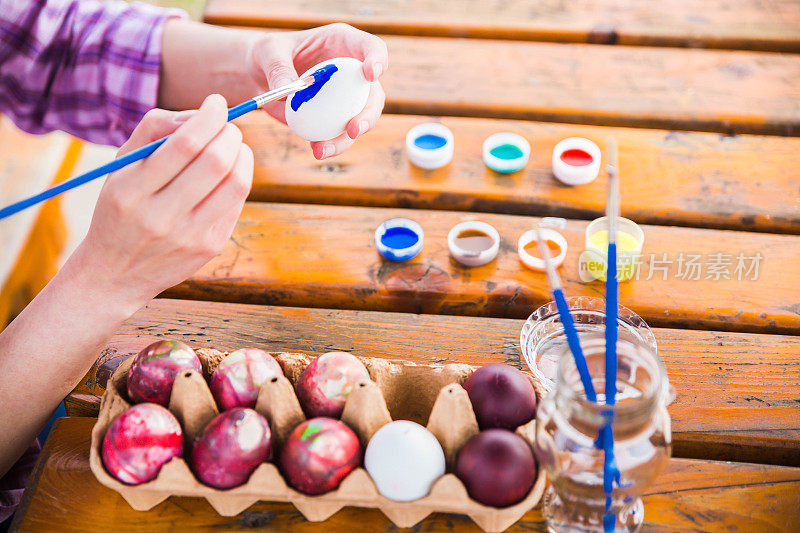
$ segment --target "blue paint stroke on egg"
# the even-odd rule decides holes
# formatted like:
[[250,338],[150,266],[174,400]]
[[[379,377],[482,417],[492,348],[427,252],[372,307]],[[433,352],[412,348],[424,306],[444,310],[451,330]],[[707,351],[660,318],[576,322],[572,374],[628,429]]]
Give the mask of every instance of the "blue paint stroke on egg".
[[331,77],[338,69],[334,64],[329,64],[317,70],[312,74],[315,80],[312,85],[295,93],[292,98],[290,104],[292,110],[296,112],[302,104],[312,99],[330,79]]

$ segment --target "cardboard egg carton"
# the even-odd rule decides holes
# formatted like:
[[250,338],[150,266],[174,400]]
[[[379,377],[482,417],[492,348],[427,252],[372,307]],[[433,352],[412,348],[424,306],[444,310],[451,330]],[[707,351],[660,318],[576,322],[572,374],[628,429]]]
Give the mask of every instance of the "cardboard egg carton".
[[[395,502],[380,495],[364,467],[357,468],[344,479],[338,489],[318,496],[305,495],[289,487],[274,463],[260,464],[245,485],[226,490],[215,489],[198,482],[184,458],[174,458],[163,466],[156,480],[136,486],[123,484],[108,474],[101,461],[101,442],[112,420],[131,405],[127,400],[126,379],[132,356],[115,371],[103,396],[98,420],[91,433],[90,468],[100,483],[118,492],[135,510],[149,510],[171,496],[204,497],[221,516],[234,516],[260,500],[292,503],[309,521],[323,521],[345,506],[379,508],[397,527],[411,527],[433,512],[466,514],[486,532],[502,531],[510,526],[538,503],[545,487],[545,472],[540,468],[534,486],[523,501],[505,508],[489,507],[471,499],[461,481],[452,473],[458,452],[467,440],[480,431],[467,394],[461,385],[475,368],[464,364],[424,365],[373,358],[360,358],[368,369],[371,379],[360,383],[348,397],[341,419],[357,434],[364,449],[373,434],[392,419],[412,420],[427,426],[443,446],[447,463],[447,473],[437,480],[426,497],[412,502]],[[255,409],[269,420],[276,457],[289,434],[305,417],[293,388],[311,358],[303,354],[272,353],[283,369],[285,376],[273,378],[262,386]],[[200,348],[197,352],[203,364],[203,375],[193,370],[180,374],[175,380],[169,408],[183,426],[186,449],[219,410],[206,382],[226,353]],[[533,445],[536,420],[517,428],[517,433]],[[544,389],[529,375],[540,400]]]

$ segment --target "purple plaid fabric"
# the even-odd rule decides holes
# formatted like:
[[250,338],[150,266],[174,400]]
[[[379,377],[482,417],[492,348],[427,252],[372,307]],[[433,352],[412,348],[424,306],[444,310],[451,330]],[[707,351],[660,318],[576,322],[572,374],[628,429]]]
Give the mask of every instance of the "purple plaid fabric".
[[130,4],[120,1],[70,0],[0,0],[0,112],[9,116],[20,129],[33,133],[41,133],[59,129],[92,142],[119,146],[125,141],[146,112],[156,106],[157,100],[163,22],[170,17],[186,17],[183,11],[158,8],[144,4]]

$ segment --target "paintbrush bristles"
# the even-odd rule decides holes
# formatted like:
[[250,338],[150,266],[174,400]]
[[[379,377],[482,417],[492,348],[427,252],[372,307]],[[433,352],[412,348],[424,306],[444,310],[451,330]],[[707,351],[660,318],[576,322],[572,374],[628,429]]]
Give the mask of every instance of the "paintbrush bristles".
[[550,287],[554,291],[562,286],[561,281],[553,265],[548,246],[546,244],[538,228],[535,228],[535,233],[538,244],[540,248],[545,265],[545,269]]
[[608,137],[607,141],[608,159],[607,169],[608,177],[608,192],[606,209],[606,213],[608,228],[608,243],[616,243],[617,239],[617,220],[620,214],[620,210],[619,203],[620,199],[618,177],[618,153],[616,141],[614,137]]

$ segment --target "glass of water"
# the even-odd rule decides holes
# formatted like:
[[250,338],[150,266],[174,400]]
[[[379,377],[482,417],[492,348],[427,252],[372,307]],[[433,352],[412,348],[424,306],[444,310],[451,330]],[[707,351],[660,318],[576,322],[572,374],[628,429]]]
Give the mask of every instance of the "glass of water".
[[[560,355],[567,345],[567,338],[555,302],[551,301],[543,305],[531,314],[523,326],[520,337],[520,347],[523,358],[530,369],[549,392],[554,388]],[[581,296],[566,298],[580,339],[588,334],[605,331],[605,300],[601,298]],[[648,346],[653,352],[657,353],[657,345],[654,335],[644,320],[631,310],[619,305],[618,316],[618,335],[620,339],[634,341]]]

